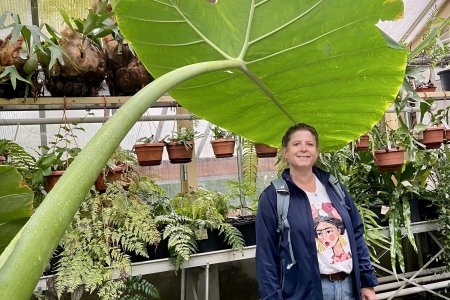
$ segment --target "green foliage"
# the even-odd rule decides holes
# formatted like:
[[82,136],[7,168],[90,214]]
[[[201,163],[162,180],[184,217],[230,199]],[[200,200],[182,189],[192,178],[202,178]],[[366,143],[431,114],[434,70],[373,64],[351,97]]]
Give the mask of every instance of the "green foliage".
[[136,143],[144,144],[147,143],[158,143],[161,141],[157,140],[152,134],[152,136],[146,137],[141,137],[136,140]]
[[442,245],[443,253],[442,257],[448,267],[450,264],[450,186],[450,148],[448,145],[444,145],[442,151],[432,152],[429,157],[426,158],[429,164],[432,165],[432,171],[429,178],[430,184],[430,189],[422,195],[431,201],[437,207],[438,213],[438,219],[441,226],[440,230],[441,236],[440,241]]
[[234,135],[233,133],[223,129],[218,126],[213,126],[211,129],[211,131],[213,135],[213,139],[234,139]]
[[71,18],[68,14],[64,9],[60,9],[59,11],[68,27],[73,31],[81,33],[83,37],[83,42],[85,38],[90,40],[100,49],[102,49],[101,41],[100,39],[112,33],[113,31],[113,22],[110,18],[115,14],[112,12],[107,12],[107,1],[98,1],[96,12],[92,9],[88,9],[88,14],[86,18]]
[[101,299],[120,299],[124,285],[124,281],[115,281],[111,279],[114,271],[124,274],[130,270],[130,260],[129,253],[133,252],[141,256],[148,257],[146,245],[159,243],[160,237],[155,222],[146,203],[141,200],[136,187],[133,192],[124,190],[120,183],[112,183],[104,194],[97,194],[89,195],[77,213],[60,244],[63,250],[58,261],[56,289],[59,296],[66,292],[71,293],[81,286],[91,293],[96,289]]
[[182,264],[190,259],[190,256],[196,252],[198,248],[197,244],[198,232],[208,229],[213,230],[218,230],[220,235],[224,235],[225,242],[236,250],[242,251],[243,247],[245,243],[239,230],[230,224],[225,222],[225,219],[229,208],[227,195],[216,192],[203,189],[199,190],[180,194],[170,201],[175,212],[169,214],[157,216],[156,220],[157,224],[164,226],[163,234],[163,238],[168,240],[168,246],[170,254],[170,260],[177,270],[179,269]]
[[133,277],[128,277],[124,283],[125,286],[122,290],[121,300],[148,300],[150,297],[153,298],[159,299],[160,297],[157,289],[140,275]]
[[31,183],[30,178],[30,172],[34,167],[36,162],[35,158],[25,151],[23,147],[12,141],[4,139],[0,139],[0,155],[7,156],[7,164],[15,167],[24,178],[29,185]]
[[[0,248],[0,254],[21,229],[33,212],[33,193],[27,186],[23,184],[21,176],[13,166],[4,166],[0,165]],[[3,264],[0,260],[0,266]]]
[[176,213],[194,219],[201,219],[219,223],[224,221],[229,209],[229,205],[228,203],[229,199],[227,195],[219,192],[211,191],[201,188],[197,190],[185,193],[180,193],[171,200],[171,203]]
[[0,82],[10,81],[14,89],[16,90],[17,80],[27,83],[26,88],[25,95],[28,95],[33,80],[32,78],[38,71],[38,55],[48,52],[48,58],[52,60],[58,60],[62,61],[62,54],[64,50],[56,44],[42,32],[42,27],[50,27],[46,24],[44,24],[40,27],[33,25],[22,24],[20,17],[16,13],[10,12],[4,12],[0,17],[0,30],[11,29],[9,43],[16,43],[21,37],[23,40],[23,44],[22,49],[19,54],[24,64],[7,66],[0,66]]
[[192,147],[191,143],[195,140],[201,137],[202,135],[197,132],[194,128],[195,127],[181,127],[179,126],[177,130],[177,131],[172,132],[171,136],[166,136],[163,140],[167,143],[171,143],[184,144],[186,148],[188,147]]
[[[282,134],[297,121],[312,124],[323,138],[321,144],[322,150],[329,151],[338,149],[367,131],[382,117],[384,111],[393,101],[403,80],[407,51],[394,45],[375,25],[380,19],[385,20],[398,17],[403,13],[403,2],[399,0],[390,1],[372,0],[334,2],[294,1],[287,2],[259,1],[219,1],[214,5],[205,0],[177,1],[146,1],[121,0],[116,2],[115,13],[122,33],[133,46],[142,61],[154,78],[159,78],[171,70],[202,61],[233,60],[240,62],[239,68],[215,72],[192,79],[171,90],[170,94],[189,110],[215,124],[250,140],[279,148]],[[177,31],[171,26],[163,26],[154,20],[176,22]],[[320,106],[327,107],[326,113],[318,112],[317,97],[320,93],[321,97]],[[270,120],[276,120],[262,130],[260,125]],[[328,19],[325,25],[316,26],[316,21]],[[353,33],[356,29],[360,33],[357,39]],[[235,118],[244,112],[246,117]],[[144,10],[152,13],[143,15]]]

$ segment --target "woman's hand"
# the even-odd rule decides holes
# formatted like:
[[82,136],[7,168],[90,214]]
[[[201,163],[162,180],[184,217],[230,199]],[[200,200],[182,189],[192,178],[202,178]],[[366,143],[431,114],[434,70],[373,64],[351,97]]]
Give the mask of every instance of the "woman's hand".
[[361,289],[361,296],[362,300],[376,300],[376,298],[375,291],[373,287],[366,287]]

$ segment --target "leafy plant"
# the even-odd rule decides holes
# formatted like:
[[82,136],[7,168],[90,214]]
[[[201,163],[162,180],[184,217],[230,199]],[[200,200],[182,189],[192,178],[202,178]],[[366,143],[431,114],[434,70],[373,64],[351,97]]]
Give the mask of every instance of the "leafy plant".
[[161,238],[149,209],[136,192],[138,188],[132,192],[124,190],[121,184],[111,184],[106,193],[89,195],[80,208],[60,244],[62,248],[57,267],[57,274],[56,289],[59,296],[66,292],[71,293],[75,291],[81,286],[91,293],[96,290],[101,299],[123,299],[120,297],[124,291],[124,277],[121,282],[112,280],[112,273],[116,270],[121,274],[125,274],[130,268],[130,253],[133,252],[144,257],[148,257],[146,245],[157,244]]
[[2,253],[8,244],[21,229],[33,212],[33,192],[27,186],[23,185],[21,176],[13,166],[0,166],[0,182],[2,183],[0,186],[0,205],[1,209],[0,216],[0,253]]
[[189,143],[193,142],[196,139],[200,138],[202,135],[197,132],[193,127],[180,127],[179,125],[178,129],[169,136],[165,137],[164,140],[167,143],[174,143],[181,144],[185,145],[186,148],[191,147],[193,145]]
[[149,297],[153,298],[160,299],[159,293],[155,287],[140,275],[132,277],[131,276],[127,278],[124,284],[126,286],[122,290],[121,300],[145,300],[149,299]]
[[223,129],[218,126],[213,126],[211,129],[211,131],[213,135],[213,139],[232,139],[234,138],[234,134],[233,133]]
[[[114,25],[112,20],[110,18],[115,14],[112,12],[107,12],[107,1],[98,1],[97,9],[95,11],[92,9],[88,9],[88,14],[85,19],[79,18],[71,18],[68,14],[63,8],[59,10],[65,22],[70,29],[75,32],[79,32],[83,36],[83,41],[82,45],[85,45],[84,40],[89,39],[96,46],[100,49],[102,49],[101,38],[106,36],[112,33]],[[85,49],[81,49],[83,53]]]
[[[302,121],[317,127],[321,136],[327,137],[322,142],[322,151],[337,149],[369,130],[393,100],[403,79],[407,52],[393,44],[375,25],[381,19],[394,19],[403,13],[403,3],[399,0],[389,1],[375,0],[323,2],[315,6],[311,2],[235,1],[220,1],[214,5],[204,0],[182,1],[140,1],[122,0],[112,3],[121,31],[134,48],[145,65],[157,79],[145,87],[116,112],[78,156],[58,183],[61,188],[52,190],[32,219],[23,229],[22,238],[12,242],[7,248],[14,249],[0,258],[0,289],[5,299],[29,297],[56,245],[82,202],[87,192],[110,156],[133,125],[158,98],[168,91],[189,110],[220,126],[252,140],[274,145],[279,143],[282,133],[295,122]],[[327,113],[317,113],[317,94],[321,95],[321,107],[328,107]],[[268,120],[278,120],[262,131],[258,125]],[[62,206],[66,212],[59,218],[51,218]],[[324,28],[316,23],[325,18],[329,21]],[[246,111],[246,118],[236,118],[237,114]],[[330,19],[330,12],[341,17]],[[146,20],[160,20],[166,22],[142,22]],[[69,186],[69,182],[77,182],[76,186]],[[364,101],[354,101],[360,97]]]
[[[22,24],[20,17],[16,13],[10,12],[4,12],[0,17],[0,30],[10,29],[11,30],[3,42],[2,49],[0,50],[2,59],[0,59],[0,83],[3,84],[9,81],[15,91],[19,80],[25,83],[25,97],[31,92],[35,98],[42,88],[42,83],[38,81],[37,77],[38,69],[38,54],[45,52],[48,45],[52,51],[48,56],[53,59],[62,59],[61,56],[62,49],[58,47],[42,32],[41,28],[34,25],[30,25]],[[49,27],[46,23],[43,26]]]
[[136,143],[146,144],[147,143],[158,143],[160,142],[157,138],[152,135],[148,137],[141,137],[136,140]]
[[241,251],[245,243],[239,230],[225,221],[229,206],[227,195],[220,193],[203,189],[199,189],[188,193],[180,193],[170,201],[175,212],[165,215],[161,215],[156,218],[157,223],[165,226],[163,233],[163,238],[168,240],[168,246],[170,253],[170,260],[177,270],[179,269],[182,264],[190,259],[190,256],[196,252],[198,248],[197,244],[198,232],[208,229],[213,230],[219,230],[219,235],[224,234],[224,240],[234,249]]
[[15,167],[24,178],[28,184],[31,184],[30,176],[30,172],[34,167],[36,159],[27,152],[26,152],[24,148],[13,141],[4,139],[0,139],[0,155],[7,156],[7,164]]
[[72,162],[81,150],[77,144],[77,138],[76,131],[84,131],[84,128],[70,124],[61,124],[58,132],[54,136],[54,140],[48,143],[51,146],[40,146],[42,153],[40,157],[36,162],[36,165],[32,175],[32,186],[39,186],[43,181],[43,177],[50,175],[52,171],[61,170],[65,170]]

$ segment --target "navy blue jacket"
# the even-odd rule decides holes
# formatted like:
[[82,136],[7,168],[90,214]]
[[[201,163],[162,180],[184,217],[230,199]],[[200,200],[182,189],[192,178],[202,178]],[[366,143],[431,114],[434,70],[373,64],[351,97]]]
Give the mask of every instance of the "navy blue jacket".
[[[310,204],[305,192],[294,184],[287,168],[282,175],[288,185],[290,193],[290,204],[287,216],[291,227],[291,236],[294,255],[297,263],[289,269],[285,267],[291,262],[288,245],[287,230],[284,231],[284,235],[279,250],[278,245],[279,238],[277,231],[276,200],[277,196],[275,188],[271,185],[266,188],[260,196],[256,224],[256,266],[260,297],[264,300],[292,300],[307,299],[322,300],[321,280],[318,262],[312,214]],[[339,198],[332,184],[328,182],[330,174],[314,166],[313,171],[317,178],[324,186],[334,206],[342,218],[349,237],[352,254],[353,264],[352,278],[356,289],[355,294],[360,300],[360,288],[371,287],[378,285],[373,266],[371,264],[368,249],[363,236],[364,228],[359,214],[349,194],[345,191],[347,209],[340,203]]]

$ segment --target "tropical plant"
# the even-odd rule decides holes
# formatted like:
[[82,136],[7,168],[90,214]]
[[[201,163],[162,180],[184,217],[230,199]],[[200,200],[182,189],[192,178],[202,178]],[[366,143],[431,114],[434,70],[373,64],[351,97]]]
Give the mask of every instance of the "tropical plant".
[[32,172],[32,186],[35,187],[42,185],[44,177],[50,175],[52,171],[66,170],[81,150],[78,146],[78,138],[76,134],[77,131],[83,132],[85,128],[71,124],[61,124],[58,131],[54,136],[54,140],[48,143],[51,146],[40,146],[41,151],[41,155],[36,162],[35,168]]
[[[403,4],[401,0],[387,1],[377,0],[312,2],[234,1],[219,1],[216,5],[204,0],[182,1],[169,0],[155,1],[140,1],[123,0],[112,3],[120,28],[126,39],[132,43],[141,60],[157,79],[145,87],[121,107],[81,152],[24,228],[20,237],[7,246],[12,250],[0,257],[0,288],[3,299],[28,299],[57,244],[96,178],[110,156],[133,125],[158,98],[168,91],[189,110],[234,133],[271,145],[277,145],[286,129],[296,122],[303,121],[317,127],[320,135],[326,137],[321,143],[323,151],[338,149],[370,129],[393,100],[403,79],[407,52],[390,41],[375,25],[380,20],[394,19],[403,13]],[[327,113],[317,113],[317,94],[321,95],[321,108],[327,107]],[[268,120],[278,120],[262,131],[259,124]],[[245,110],[247,118],[236,118]],[[330,19],[330,12],[340,16]],[[59,214],[61,207],[66,208],[63,215]],[[324,28],[322,19],[329,20]],[[231,33],[223,36],[224,30]]]
[[7,164],[15,167],[30,186],[31,182],[30,178],[30,172],[34,167],[36,160],[33,156],[26,152],[24,148],[13,141],[4,139],[0,139],[0,155],[7,157]]
[[[51,47],[52,51],[49,55],[49,58],[62,60],[61,55],[62,49],[53,43],[53,41],[43,34],[40,28],[35,25],[29,25],[23,24],[19,16],[12,12],[4,12],[0,17],[0,30],[12,30],[0,44],[0,89],[3,97],[11,97],[14,93],[8,93],[8,81],[12,87],[12,90],[16,90],[18,81],[26,84],[21,88],[24,92],[25,97],[31,94],[35,98],[41,91],[43,84],[43,80],[38,80],[38,53],[45,52],[44,47]],[[46,23],[43,26],[49,27]]]
[[28,187],[23,184],[21,176],[13,166],[0,166],[0,182],[2,183],[0,186],[0,205],[1,209],[0,218],[0,253],[2,253],[6,247],[27,221],[32,214],[33,210],[33,192]]
[[104,79],[106,75],[106,55],[103,51],[101,45],[101,38],[112,32],[112,22],[109,18],[114,14],[106,11],[106,3],[100,1],[96,10],[88,9],[88,15],[84,18],[71,18],[64,9],[60,9],[60,12],[66,25],[66,27],[57,34],[52,30],[52,40],[57,44],[65,51],[62,62],[57,60],[52,66],[48,56],[52,51],[44,51],[40,57],[40,62],[44,71],[49,76],[45,86],[53,96],[96,96],[101,87],[101,83]]
[[[122,276],[131,269],[130,253],[134,253],[144,257],[148,257],[146,246],[159,243],[160,237],[153,217],[146,203],[141,200],[138,193],[139,185],[134,188],[133,192],[124,190],[122,184],[112,183],[104,194],[89,194],[80,208],[60,243],[62,250],[60,254],[56,270],[56,290],[59,297],[64,293],[72,293],[81,287],[91,293],[96,290],[101,299],[120,299],[127,279]],[[122,278],[118,281],[111,279],[114,271],[118,271]]]

